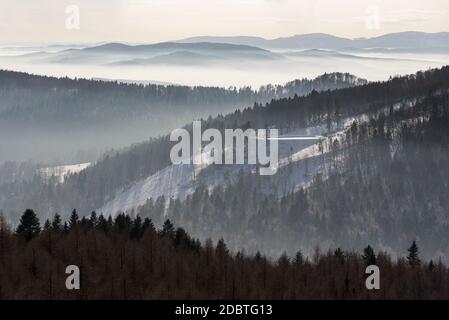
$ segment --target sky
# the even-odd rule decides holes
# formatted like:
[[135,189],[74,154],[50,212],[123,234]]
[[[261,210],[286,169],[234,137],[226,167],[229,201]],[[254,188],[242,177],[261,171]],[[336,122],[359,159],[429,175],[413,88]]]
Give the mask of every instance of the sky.
[[180,39],[192,36],[207,35],[247,35],[271,38],[309,33],[327,33],[348,38],[370,37],[393,32],[410,31],[438,32],[449,31],[449,1],[445,0],[337,0],[169,0],[0,0],[0,43],[90,43],[110,41],[120,41],[132,43],[147,43]]

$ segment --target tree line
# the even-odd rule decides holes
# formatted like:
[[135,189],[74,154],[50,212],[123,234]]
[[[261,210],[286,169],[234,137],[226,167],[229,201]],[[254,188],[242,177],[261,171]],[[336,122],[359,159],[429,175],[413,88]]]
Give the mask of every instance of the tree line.
[[[323,253],[317,248],[312,257],[304,256],[300,250],[293,256],[282,254],[275,260],[258,253],[249,256],[242,251],[231,252],[222,239],[214,243],[209,239],[203,243],[191,237],[184,229],[176,227],[167,219],[160,229],[156,229],[151,220],[121,214],[114,218],[99,216],[94,212],[88,217],[80,218],[74,209],[68,221],[63,222],[57,214],[42,227],[34,210],[28,209],[23,214],[19,225],[14,232],[0,219],[0,299],[361,299],[423,299],[432,298],[441,299],[449,297],[449,270],[441,261],[421,262],[418,246],[414,241],[408,249],[407,257],[394,260],[384,252],[376,252],[368,245],[361,253],[337,249]],[[81,272],[81,290],[67,290],[64,285],[66,275],[64,271],[67,265],[77,265]],[[365,267],[374,264],[380,267],[380,290],[367,290],[365,286]]]

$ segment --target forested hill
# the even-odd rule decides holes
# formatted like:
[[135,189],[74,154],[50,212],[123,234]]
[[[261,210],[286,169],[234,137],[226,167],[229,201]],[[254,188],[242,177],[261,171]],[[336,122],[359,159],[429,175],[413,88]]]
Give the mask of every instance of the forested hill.
[[0,161],[21,161],[30,159],[39,162],[56,162],[60,164],[88,162],[96,160],[99,155],[112,148],[120,148],[164,134],[193,120],[212,115],[224,114],[252,105],[256,102],[265,102],[275,98],[307,94],[314,90],[330,90],[364,84],[366,81],[349,74],[337,73],[325,74],[314,79],[295,80],[283,85],[267,85],[257,89],[249,88],[192,87],[172,85],[138,84],[93,80],[46,77],[9,71],[0,71],[0,136],[8,136],[9,139],[0,140]]
[[364,84],[368,81],[349,74],[337,73],[325,74],[313,79],[294,80],[283,85],[267,85],[255,90],[249,87],[237,88],[226,88],[214,87],[143,84],[121,83],[114,81],[60,78],[33,75],[17,72],[0,70],[0,97],[2,102],[0,106],[0,122],[9,121],[40,123],[51,125],[59,124],[63,126],[85,126],[89,124],[103,124],[113,120],[120,120],[138,117],[145,115],[161,121],[160,117],[170,115],[187,113],[194,117],[201,115],[221,113],[251,105],[255,102],[264,102],[276,98],[307,94],[314,90],[324,91]]
[[[66,215],[72,208],[78,208],[84,214],[100,207],[112,199],[119,190],[124,190],[132,184],[157,172],[170,164],[169,155],[172,144],[166,136],[126,148],[118,152],[110,153],[86,170],[68,177],[63,184],[49,184],[38,177],[31,181],[14,184],[4,184],[0,186],[0,207],[6,212],[17,212],[26,207],[32,207],[45,216],[58,212]],[[373,83],[353,88],[320,93],[314,92],[305,97],[297,97],[272,101],[264,107],[259,105],[243,111],[238,111],[225,117],[219,116],[204,122],[204,127],[224,128],[245,127],[262,128],[266,126],[274,126],[278,128],[293,127],[299,128],[320,120],[325,122],[336,121],[344,115],[352,115],[364,112],[373,113],[408,99],[418,99],[445,92],[449,89],[449,66],[439,69],[422,72],[412,75],[395,78],[385,82]]]
[[[419,242],[427,259],[442,259],[449,262],[449,202],[447,198],[449,186],[449,95],[447,90],[443,94],[422,98],[412,107],[404,103],[372,117],[367,121],[354,120],[341,139],[332,138],[330,152],[317,154],[299,161],[292,159],[273,176],[263,177],[245,172],[239,173],[232,184],[217,187],[211,191],[204,187],[200,187],[183,201],[170,199],[168,209],[162,208],[163,199],[149,200],[135,211],[137,215],[151,217],[157,224],[168,218],[181,224],[194,235],[203,238],[223,237],[232,249],[244,248],[250,252],[260,251],[278,254],[284,250],[293,253],[297,247],[311,255],[316,245],[320,244],[323,249],[342,247],[360,249],[361,243],[368,243],[396,255],[414,239]],[[310,183],[283,193],[286,182],[294,180],[298,184],[311,174]],[[311,170],[314,164],[321,166],[320,170]]]
[[220,128],[219,123],[230,125],[244,126],[248,124],[255,128],[262,128],[268,125],[278,128],[301,127],[322,121],[337,120],[345,116],[367,112],[374,112],[390,104],[413,98],[428,96],[449,89],[449,65],[441,68],[404,76],[396,77],[384,82],[374,82],[361,86],[333,91],[318,92],[314,91],[305,96],[297,96],[275,100],[264,105],[258,104],[251,108],[247,108],[242,111],[239,110],[224,117],[217,117],[212,123]]

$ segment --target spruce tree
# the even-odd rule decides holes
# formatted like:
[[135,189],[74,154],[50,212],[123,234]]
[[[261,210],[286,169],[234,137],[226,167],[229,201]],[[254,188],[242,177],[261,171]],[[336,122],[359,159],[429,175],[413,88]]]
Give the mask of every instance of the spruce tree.
[[222,261],[225,257],[229,255],[229,251],[223,238],[221,238],[218,242],[216,248],[216,254],[219,258]]
[[151,230],[154,231],[155,229],[151,219],[147,218],[145,218],[145,219],[142,226],[142,234],[146,232],[147,230]]
[[435,266],[432,260],[431,259],[428,265],[428,271],[432,272],[433,270],[434,272]]
[[97,227],[98,229],[103,231],[104,233],[108,233],[110,229],[109,230],[109,225],[107,220],[104,217],[101,213],[98,219]]
[[298,250],[295,256],[294,263],[297,265],[302,265],[304,261],[304,258],[302,252],[299,250]]
[[62,230],[62,225],[61,216],[57,213],[56,213],[53,219],[52,224],[52,229],[57,232],[63,231]]
[[137,240],[141,238],[142,234],[142,222],[140,216],[137,216],[133,223],[133,225],[130,234],[131,239],[135,239]]
[[167,219],[164,223],[161,231],[161,235],[164,237],[168,237],[169,238],[174,239],[175,233],[174,225],[173,225],[169,219]]
[[420,265],[421,262],[419,258],[419,250],[415,240],[413,240],[412,244],[408,250],[409,253],[407,257],[408,262],[410,266],[414,267]]
[[369,245],[365,248],[364,248],[362,257],[366,266],[373,265],[377,264],[376,263],[376,257],[374,251],[370,245]]
[[67,222],[65,222],[63,227],[63,231],[66,235],[69,231],[70,230]]
[[334,252],[334,256],[340,259],[343,258],[344,258],[344,253],[342,249],[341,248],[337,248]]
[[20,236],[29,241],[34,237],[39,234],[39,233],[41,229],[39,220],[34,211],[30,209],[27,209],[23,214],[20,220],[20,222],[16,230],[16,233]]
[[90,218],[90,222],[91,226],[95,228],[96,227],[98,222],[97,215],[95,211],[92,211],[91,214]]
[[72,213],[70,217],[69,224],[70,229],[71,229],[76,225],[78,224],[79,218],[78,213],[77,215],[76,209],[73,209]]
[[45,223],[44,224],[44,228],[42,228],[46,231],[50,230],[51,226],[51,224],[49,220],[50,219],[46,219]]

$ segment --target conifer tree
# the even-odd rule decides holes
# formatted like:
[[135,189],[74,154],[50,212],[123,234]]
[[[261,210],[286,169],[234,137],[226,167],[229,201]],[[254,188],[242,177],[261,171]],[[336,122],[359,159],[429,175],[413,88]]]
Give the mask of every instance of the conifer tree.
[[23,214],[20,220],[20,222],[16,230],[16,233],[24,238],[28,241],[30,240],[34,237],[39,234],[40,230],[41,230],[39,220],[34,211],[30,209],[27,209]]
[[63,231],[66,235],[68,233],[70,229],[69,230],[69,226],[67,222],[65,222],[63,227]]
[[79,221],[79,217],[76,211],[76,209],[73,209],[73,210],[70,217],[69,224],[70,229],[71,229],[76,225],[77,225]]
[[435,266],[432,260],[431,259],[428,265],[428,269],[431,273],[435,268]]
[[173,239],[175,235],[175,231],[174,226],[169,219],[168,219],[164,222],[163,227],[161,231],[161,235],[164,237],[167,237]]
[[374,251],[370,245],[369,245],[365,248],[364,249],[362,257],[364,261],[366,266],[371,265],[375,265],[376,263],[376,257]]
[[51,226],[51,224],[49,220],[50,219],[46,219],[45,223],[44,224],[44,228],[42,228],[46,231],[50,230]]
[[98,222],[98,220],[97,215],[95,211],[92,211],[90,217],[90,222],[91,226],[95,228]]
[[340,259],[344,258],[344,253],[341,248],[337,248],[334,252],[335,257],[339,258]]
[[142,225],[142,234],[146,232],[147,230],[151,230],[154,231],[155,229],[151,219],[147,218],[146,217]]
[[52,224],[51,226],[54,231],[58,232],[62,231],[62,225],[61,216],[57,213],[56,213],[53,219]]
[[407,258],[409,265],[413,267],[418,266],[419,266],[421,262],[419,258],[419,250],[415,240],[413,240],[412,244],[408,250],[409,254],[408,254]]
[[108,221],[104,218],[103,214],[100,214],[98,221],[97,228],[105,233],[108,233],[110,229],[109,228]]
[[227,256],[229,255],[229,251],[225,243],[223,238],[221,238],[217,243],[216,250],[216,254],[220,260],[221,261]]
[[137,240],[141,238],[142,234],[142,222],[140,216],[137,216],[134,221],[133,224],[130,234],[130,237]]
[[294,259],[294,263],[297,265],[300,265],[304,263],[304,258],[302,253],[299,249],[296,254]]

